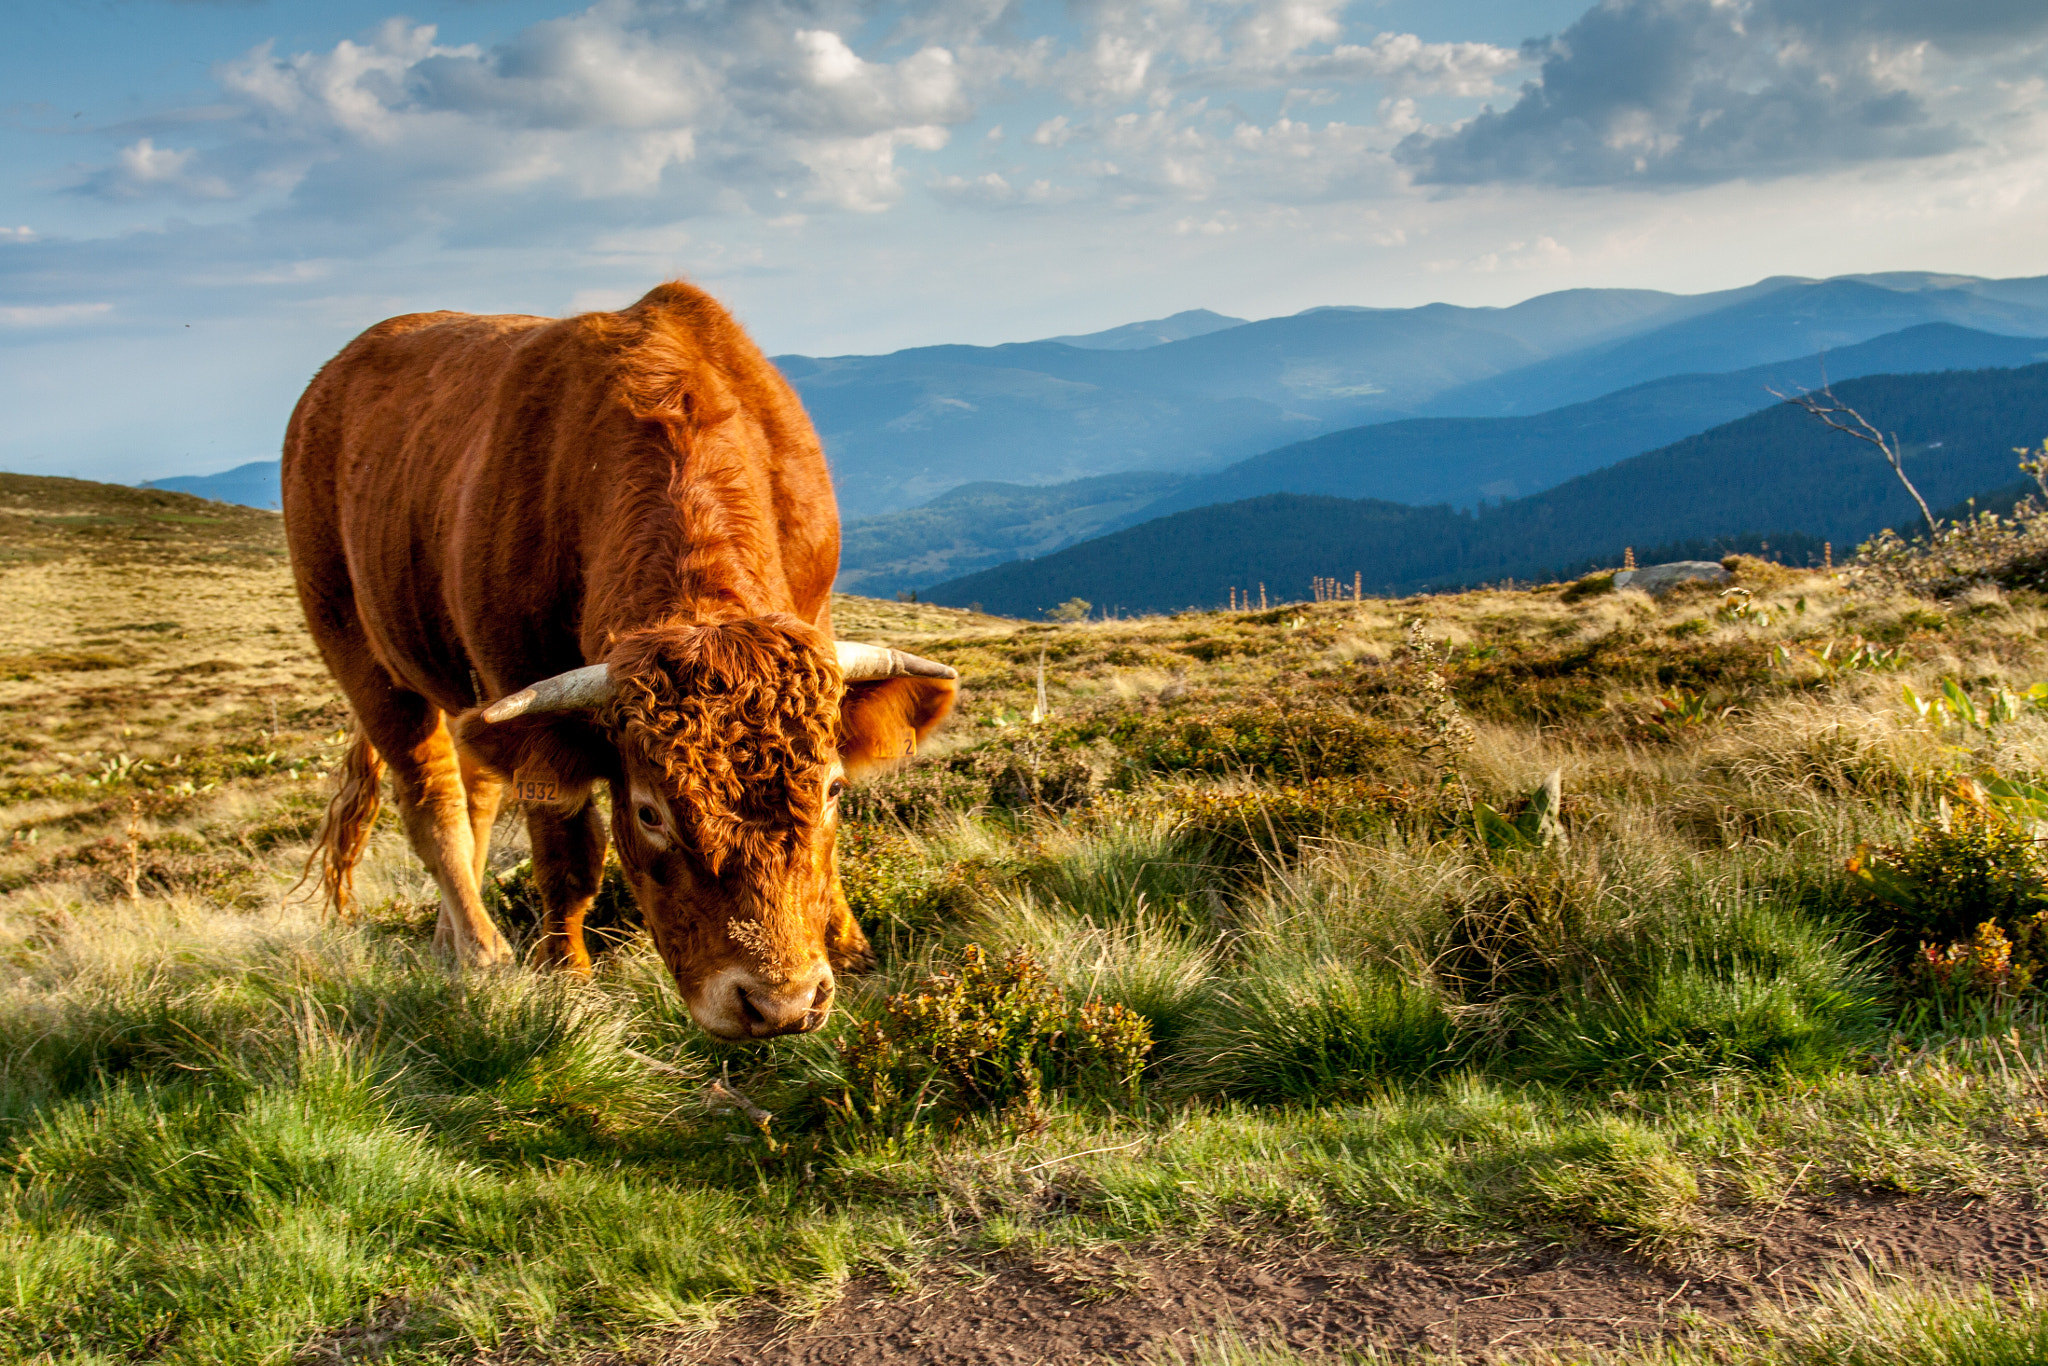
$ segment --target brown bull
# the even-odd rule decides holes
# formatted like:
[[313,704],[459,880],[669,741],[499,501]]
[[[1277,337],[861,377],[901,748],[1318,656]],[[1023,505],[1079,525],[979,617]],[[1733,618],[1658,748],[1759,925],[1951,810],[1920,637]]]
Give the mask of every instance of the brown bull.
[[793,392],[732,319],[700,290],[670,282],[626,310],[560,319],[439,313],[402,316],[370,328],[320,371],[295,409],[283,448],[283,505],[297,588],[315,641],[354,709],[359,727],[316,849],[330,902],[341,907],[375,813],[381,769],[388,764],[408,838],[441,890],[436,941],[468,965],[498,964],[511,954],[478,893],[490,831],[509,782],[526,811],[544,917],[539,958],[588,972],[581,922],[599,887],[606,834],[591,793],[607,784],[619,854],[650,933],[699,1024],[725,1038],[816,1028],[829,1010],[836,972],[865,964],[869,949],[841,894],[833,853],[837,802],[846,775],[909,754],[952,704],[952,670],[892,651],[833,640],[828,596],[839,556],[837,510],[821,447]]

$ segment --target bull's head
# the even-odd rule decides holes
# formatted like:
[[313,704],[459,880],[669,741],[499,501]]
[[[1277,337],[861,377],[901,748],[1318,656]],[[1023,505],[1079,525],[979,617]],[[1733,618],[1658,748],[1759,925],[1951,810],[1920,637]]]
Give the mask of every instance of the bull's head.
[[558,800],[574,805],[602,778],[612,789],[613,838],[651,936],[699,1025],[727,1039],[816,1029],[829,1013],[837,971],[865,965],[869,950],[840,889],[834,853],[839,796],[849,776],[909,754],[952,705],[954,670],[896,651],[828,639],[795,617],[770,616],[718,623],[677,624],[632,633],[618,640],[604,662],[550,678],[494,703],[464,726],[465,740],[495,768],[538,767],[557,783]]

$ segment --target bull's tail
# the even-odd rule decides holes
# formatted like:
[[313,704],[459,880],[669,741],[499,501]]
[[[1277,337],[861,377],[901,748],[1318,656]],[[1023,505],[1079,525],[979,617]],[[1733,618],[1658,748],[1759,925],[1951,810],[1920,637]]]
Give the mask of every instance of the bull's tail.
[[379,787],[385,764],[358,724],[338,771],[338,783],[294,890],[310,881],[318,862],[322,905],[327,912],[345,919],[352,909],[354,871],[367,845],[379,807]]

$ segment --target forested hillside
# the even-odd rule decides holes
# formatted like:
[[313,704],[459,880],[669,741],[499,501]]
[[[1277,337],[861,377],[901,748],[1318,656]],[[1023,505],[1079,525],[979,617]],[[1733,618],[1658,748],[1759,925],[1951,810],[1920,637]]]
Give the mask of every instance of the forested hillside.
[[1049,485],[1026,485],[987,481],[957,487],[920,507],[842,525],[841,564],[837,585],[840,591],[885,596],[1024,557],[1046,554],[1111,527],[1128,514],[1156,501],[1183,482],[1183,476],[1135,471]]
[[[1538,495],[1471,512],[1373,501],[1279,494],[1179,513],[1033,560],[1009,564],[927,589],[930,601],[1028,617],[1075,596],[1110,610],[1155,611],[1226,602],[1230,587],[1255,591],[1262,581],[1277,600],[1308,597],[1314,575],[1350,581],[1356,572],[1371,592],[1394,592],[1575,573],[1596,563],[1617,564],[1626,545],[1644,549],[1733,538],[1777,542],[1780,551],[1827,539],[1844,551],[1887,525],[1908,529],[1917,514],[1889,470],[1869,447],[1825,428],[1803,412],[1782,405],[1578,478]],[[1903,441],[1909,472],[1932,505],[1941,506],[2012,483],[2015,449],[2048,436],[2048,363],[2015,369],[1862,378],[1836,386],[1836,394]]]

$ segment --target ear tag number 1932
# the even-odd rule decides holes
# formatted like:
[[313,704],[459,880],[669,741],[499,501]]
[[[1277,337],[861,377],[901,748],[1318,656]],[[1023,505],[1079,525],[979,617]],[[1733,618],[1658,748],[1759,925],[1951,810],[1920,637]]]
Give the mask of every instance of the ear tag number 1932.
[[534,803],[551,803],[557,801],[558,783],[551,778],[543,778],[515,772],[512,784],[512,796],[515,801]]

